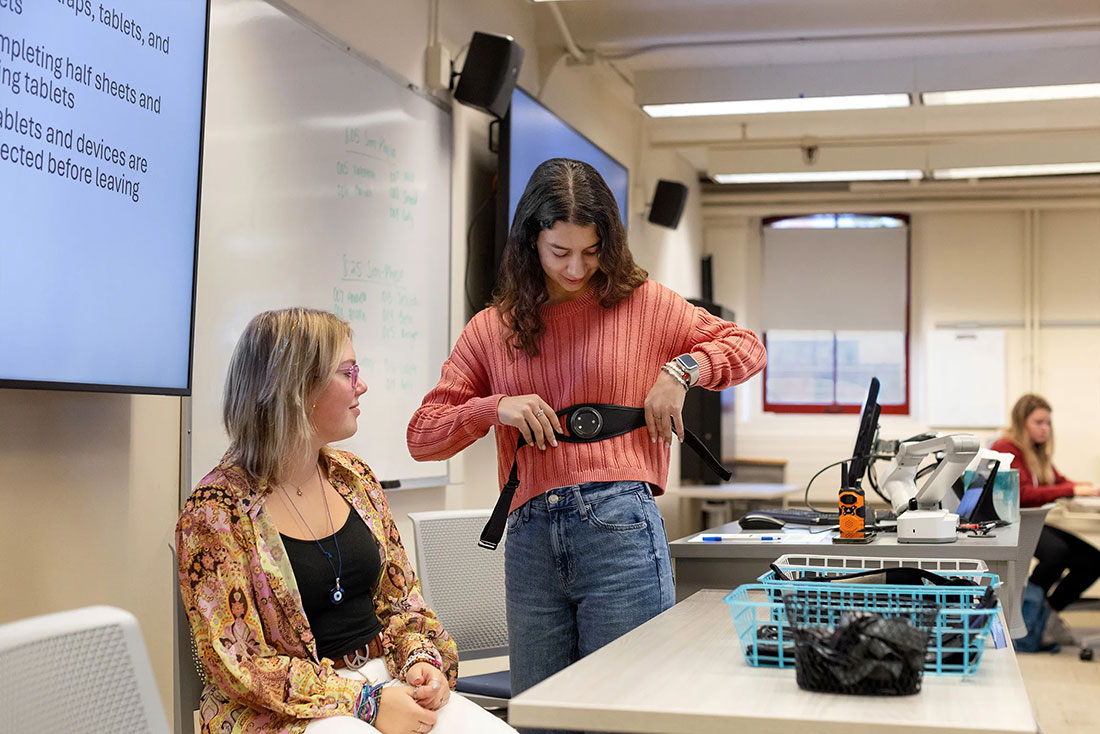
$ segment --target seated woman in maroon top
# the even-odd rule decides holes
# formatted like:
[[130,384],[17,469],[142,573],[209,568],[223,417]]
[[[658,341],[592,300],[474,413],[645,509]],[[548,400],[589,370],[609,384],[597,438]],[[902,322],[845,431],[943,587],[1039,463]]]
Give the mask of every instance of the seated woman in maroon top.
[[[1017,401],[1012,411],[1012,424],[1003,437],[992,445],[991,450],[1013,454],[1011,467],[1019,472],[1021,507],[1036,507],[1061,497],[1100,496],[1100,488],[1090,483],[1074,483],[1059,473],[1052,463],[1053,437],[1050,404],[1037,394],[1026,394]],[[1075,535],[1044,524],[1035,553],[1038,563],[1029,580],[1042,588],[1052,609],[1057,613],[1074,601],[1100,577],[1100,550]]]

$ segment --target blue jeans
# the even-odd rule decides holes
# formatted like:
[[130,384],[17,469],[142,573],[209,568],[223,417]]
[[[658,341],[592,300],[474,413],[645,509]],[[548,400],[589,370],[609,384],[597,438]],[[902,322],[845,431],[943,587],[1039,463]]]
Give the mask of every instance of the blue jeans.
[[510,676],[514,696],[673,606],[674,584],[665,527],[647,483],[633,481],[587,483],[553,489],[521,506],[508,516],[505,548],[507,613],[510,641]]

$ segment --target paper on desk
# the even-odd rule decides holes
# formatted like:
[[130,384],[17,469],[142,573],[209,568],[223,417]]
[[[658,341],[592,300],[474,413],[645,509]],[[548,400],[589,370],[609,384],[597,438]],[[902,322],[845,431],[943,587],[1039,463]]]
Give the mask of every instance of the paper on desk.
[[1085,512],[1100,512],[1100,497],[1084,496],[1070,498],[1065,500],[1065,505],[1070,511]]
[[696,543],[772,543],[815,544],[830,543],[834,534],[831,530],[814,533],[799,532],[795,533],[773,532],[762,531],[761,532],[721,533],[702,533],[689,538],[687,542]]

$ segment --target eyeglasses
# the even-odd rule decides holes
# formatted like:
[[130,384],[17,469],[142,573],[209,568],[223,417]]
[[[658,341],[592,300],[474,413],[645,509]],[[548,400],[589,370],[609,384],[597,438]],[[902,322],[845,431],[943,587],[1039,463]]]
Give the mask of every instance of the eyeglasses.
[[360,367],[357,363],[345,369],[338,370],[338,374],[344,374],[349,378],[353,387],[357,386],[360,372]]

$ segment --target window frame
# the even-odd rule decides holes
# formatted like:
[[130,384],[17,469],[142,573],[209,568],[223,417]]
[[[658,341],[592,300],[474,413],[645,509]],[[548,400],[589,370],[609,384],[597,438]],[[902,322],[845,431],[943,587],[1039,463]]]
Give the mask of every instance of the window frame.
[[[764,230],[776,222],[824,214],[838,216],[844,214],[856,214],[869,217],[891,217],[905,222],[906,235],[905,250],[906,285],[903,341],[905,386],[904,402],[893,405],[881,405],[881,414],[909,415],[911,398],[911,348],[910,329],[911,299],[912,219],[910,214],[893,212],[814,212],[803,214],[762,217],[760,227],[762,247],[764,242]],[[836,330],[832,330],[834,343],[833,356],[833,375],[832,380],[834,401],[830,403],[777,403],[769,401],[767,379],[769,364],[765,365],[762,377],[763,411],[780,414],[834,414],[859,413],[862,409],[862,403],[849,404],[836,402],[837,370]],[[768,331],[762,331],[762,338],[766,349],[768,341]],[[844,329],[840,331],[853,331]]]

